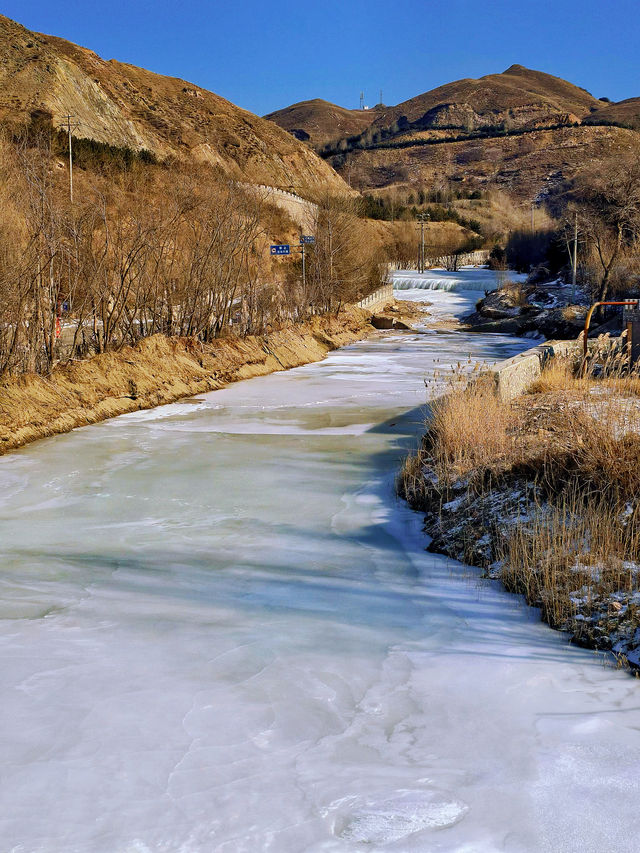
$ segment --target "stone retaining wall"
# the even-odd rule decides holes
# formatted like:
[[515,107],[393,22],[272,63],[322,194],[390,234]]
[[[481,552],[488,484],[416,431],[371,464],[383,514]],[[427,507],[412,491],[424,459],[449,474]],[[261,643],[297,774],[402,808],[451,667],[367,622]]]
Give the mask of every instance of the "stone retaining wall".
[[313,233],[318,212],[318,206],[314,203],[302,198],[294,193],[274,187],[263,185],[255,185],[254,187],[264,198],[287,212],[295,223],[309,233]]
[[541,375],[543,367],[550,358],[567,356],[579,353],[579,343],[575,340],[566,340],[562,341],[548,341],[508,359],[498,362],[483,376],[490,377],[494,382],[500,399],[504,401],[510,401],[522,393]]
[[356,303],[357,307],[369,309],[380,304],[384,304],[393,301],[393,284],[387,284],[382,286],[372,293],[362,299]]

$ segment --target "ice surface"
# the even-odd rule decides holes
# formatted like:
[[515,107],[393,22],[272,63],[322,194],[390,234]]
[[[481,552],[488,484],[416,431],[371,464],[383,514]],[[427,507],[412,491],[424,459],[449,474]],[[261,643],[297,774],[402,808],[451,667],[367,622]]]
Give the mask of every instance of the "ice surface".
[[416,790],[399,792],[383,800],[373,800],[360,807],[352,806],[344,829],[339,833],[341,837],[351,841],[362,842],[369,844],[381,844],[402,839],[425,828],[439,828],[449,826],[461,819],[467,809],[465,804],[450,800],[432,791]]
[[[508,356],[529,345],[525,340],[425,331],[390,332],[332,354],[322,363],[237,384],[202,398],[53,437],[0,459],[1,639],[2,655],[0,849],[20,853],[232,853],[375,850],[414,851],[632,851],[637,849],[640,716],[637,683],[568,643],[494,583],[480,581],[476,572],[425,552],[420,517],[393,497],[393,480],[400,458],[422,429],[425,377],[467,358],[489,360]],[[466,310],[455,301],[467,295],[440,293],[442,311]]]

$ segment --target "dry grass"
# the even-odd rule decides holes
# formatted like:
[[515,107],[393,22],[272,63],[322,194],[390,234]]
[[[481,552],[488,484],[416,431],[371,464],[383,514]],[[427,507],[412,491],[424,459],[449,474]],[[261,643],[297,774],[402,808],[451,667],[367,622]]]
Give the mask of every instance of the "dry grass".
[[622,511],[598,496],[585,496],[574,488],[559,495],[553,503],[536,507],[529,519],[518,522],[502,538],[498,546],[498,555],[503,564],[501,576],[506,588],[525,595],[528,602],[542,608],[543,618],[555,627],[570,627],[575,631],[575,623],[593,615],[613,593],[634,593],[638,588],[638,572],[635,565],[640,558],[640,528],[636,511],[629,507]]
[[[482,380],[452,393],[434,406],[433,417],[419,453],[406,461],[401,477],[401,490],[413,506],[429,509],[436,520],[433,536],[456,557],[462,552],[467,560],[485,559],[475,543],[488,532],[492,539],[492,555],[484,565],[498,558],[505,585],[542,609],[543,618],[553,626],[568,629],[578,641],[590,646],[610,648],[614,637],[623,637],[623,649],[635,648],[635,631],[640,626],[640,379],[635,371],[629,371],[619,349],[604,342],[599,357],[591,357],[586,377],[580,376],[580,362],[552,360],[529,392],[510,405],[500,402]],[[463,498],[457,515],[437,509],[454,495]],[[449,544],[447,529],[457,529]],[[491,503],[496,494],[503,497],[495,504]]]
[[[635,632],[640,626],[640,608],[636,605],[640,573],[640,525],[638,497],[640,493],[640,384],[636,371],[629,371],[624,351],[605,342],[599,352],[590,357],[585,376],[576,375],[575,365],[567,361],[551,363],[536,385],[538,395],[528,399],[538,411],[546,405],[543,453],[527,460],[546,503],[530,507],[529,518],[518,520],[499,541],[497,551],[502,563],[501,577],[507,588],[524,594],[528,602],[541,607],[543,618],[553,626],[569,630],[577,641],[590,646],[609,648],[617,641],[622,652],[636,648]],[[521,445],[532,447],[531,435]]]
[[[636,368],[629,370],[625,346],[604,336],[598,340],[585,365],[573,359],[553,359],[518,407],[524,413],[535,413],[538,432],[545,438],[538,476],[552,496],[565,491],[572,483],[585,494],[592,493],[605,497],[615,505],[634,499],[640,488],[640,407],[640,379]],[[523,428],[519,444],[528,448],[526,455],[531,456],[532,436]]]
[[539,378],[529,387],[528,392],[531,394],[538,394],[551,393],[561,391],[565,392],[571,389],[576,389],[580,387],[579,380],[576,376],[576,367],[572,359],[554,358],[547,365]]
[[549,493],[554,494],[564,491],[572,483],[583,493],[603,496],[615,506],[635,499],[640,492],[640,409],[634,400],[613,396],[594,400],[576,401],[575,407],[566,406],[553,414],[554,431],[553,440],[546,443],[541,461],[539,478]]
[[510,406],[500,401],[490,380],[481,375],[467,384],[467,377],[462,367],[447,381],[451,390],[432,404],[426,433],[421,447],[405,459],[397,483],[398,492],[415,508],[425,507],[435,479],[444,492],[456,482],[491,466],[499,459],[505,460],[513,444],[511,436],[512,414]]
[[[418,455],[405,463],[405,474],[412,481],[420,476],[420,470],[428,466],[444,488],[463,478],[471,484],[523,474],[539,482],[550,496],[561,493],[573,484],[585,493],[595,492],[616,503],[629,501],[640,491],[640,410],[640,379],[636,373],[608,370],[599,375],[578,376],[579,362],[554,358],[527,394],[512,404],[500,401],[489,380],[482,376],[465,386],[460,386],[461,376],[452,380],[452,391],[433,403],[427,433]],[[417,494],[417,484],[412,484],[408,491]]]
[[409,454],[404,460],[396,484],[398,494],[407,501],[409,505],[417,509],[423,508],[428,488],[429,457],[424,448],[420,448],[417,452]]
[[432,407],[432,419],[429,432],[431,457],[435,473],[441,481],[450,482],[504,458],[511,447],[509,431],[512,421],[512,413],[510,407],[500,401],[494,389],[480,379],[470,384],[466,389],[438,400]]

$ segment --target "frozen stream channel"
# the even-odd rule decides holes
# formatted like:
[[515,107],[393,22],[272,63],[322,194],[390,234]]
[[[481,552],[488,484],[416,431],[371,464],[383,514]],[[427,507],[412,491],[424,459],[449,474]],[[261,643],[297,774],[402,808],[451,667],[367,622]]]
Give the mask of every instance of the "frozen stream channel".
[[[1,640],[2,653],[0,851],[18,853],[259,853],[263,851],[576,851],[638,851],[640,697],[638,683],[547,628],[495,583],[480,582],[475,572],[425,552],[420,518],[394,499],[391,482],[405,448],[421,429],[425,376],[467,357],[493,361],[525,348],[528,342],[488,335],[388,333],[333,353],[323,363],[244,382],[199,399],[127,416],[32,445],[0,460]],[[467,310],[477,293],[407,290],[398,295],[436,301],[439,312]]]

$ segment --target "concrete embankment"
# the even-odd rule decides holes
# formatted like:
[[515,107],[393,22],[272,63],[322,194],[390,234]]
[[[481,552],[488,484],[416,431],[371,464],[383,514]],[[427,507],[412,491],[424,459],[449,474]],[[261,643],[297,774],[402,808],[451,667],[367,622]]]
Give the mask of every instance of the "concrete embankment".
[[551,359],[557,357],[562,358],[567,357],[578,351],[578,342],[574,340],[565,340],[561,341],[548,341],[513,357],[497,363],[485,374],[494,382],[499,397],[502,401],[507,402],[524,393],[533,382],[540,377],[545,364]]
[[221,339],[206,345],[192,339],[153,336],[121,351],[97,355],[89,359],[57,366],[49,376],[27,375],[5,381],[0,387],[0,454],[47,436],[67,432],[77,427],[92,424],[121,414],[165,404],[196,394],[218,389],[232,382],[299,366],[323,359],[329,351],[363,338],[372,333],[371,310],[354,307],[337,315],[319,316],[306,323],[293,325],[261,336]]

